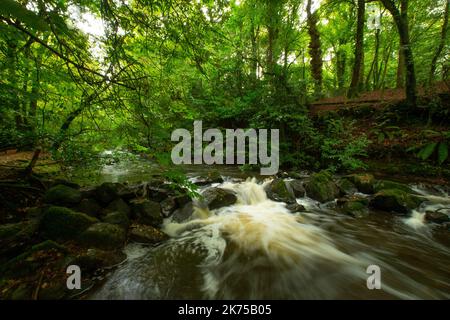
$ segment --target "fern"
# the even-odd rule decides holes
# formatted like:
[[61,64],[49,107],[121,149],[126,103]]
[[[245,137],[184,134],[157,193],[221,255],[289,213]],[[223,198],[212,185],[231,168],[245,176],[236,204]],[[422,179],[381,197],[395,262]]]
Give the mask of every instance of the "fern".
[[431,144],[427,144],[424,148],[422,148],[418,154],[418,156],[421,160],[425,160],[429,158],[433,153],[437,145],[437,143],[429,143]]
[[448,146],[446,142],[441,142],[439,143],[438,152],[438,163],[441,165],[448,157]]

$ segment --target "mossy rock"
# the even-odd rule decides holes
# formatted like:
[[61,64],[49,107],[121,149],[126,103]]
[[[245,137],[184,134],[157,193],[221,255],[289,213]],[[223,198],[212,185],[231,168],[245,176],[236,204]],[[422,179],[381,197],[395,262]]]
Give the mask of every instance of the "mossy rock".
[[123,199],[119,198],[114,200],[103,210],[103,213],[116,212],[120,212],[124,214],[129,217],[130,217],[131,213],[131,210],[127,204]]
[[150,226],[136,224],[131,226],[130,230],[129,235],[130,240],[141,243],[148,243],[152,244],[161,242],[170,238],[166,234],[155,228]]
[[442,212],[434,211],[426,211],[425,218],[427,222],[431,222],[435,223],[442,224],[450,222],[450,219],[448,215]]
[[126,239],[126,234],[124,230],[120,227],[116,225],[108,223],[102,222],[100,223],[96,223],[92,225],[83,232],[78,238],[78,242],[82,245],[86,247],[99,248],[99,249],[110,250],[117,249],[122,247]]
[[64,256],[68,252],[66,248],[62,246],[51,240],[47,240],[33,246],[27,251],[12,259],[7,262],[0,267],[0,274],[5,278],[16,278],[26,276],[32,274],[37,270],[42,267],[43,263],[48,260],[49,257],[44,254],[47,253],[59,253]]
[[44,197],[44,201],[49,204],[64,206],[69,206],[67,207],[73,206],[77,204],[81,201],[82,197],[81,192],[78,190],[65,185],[59,184],[47,190]]
[[349,195],[353,194],[358,191],[355,185],[348,179],[344,178],[341,178],[336,181],[336,184],[339,189],[341,194],[344,195]]
[[157,227],[162,224],[163,220],[160,203],[145,199],[135,199],[130,202],[131,207],[132,211],[133,217],[137,218],[140,223]]
[[293,204],[288,204],[286,207],[288,210],[294,213],[298,212],[302,212],[306,211],[306,209],[303,205],[296,203],[291,203]]
[[208,180],[209,180],[213,183],[222,183],[223,181],[223,179],[219,171],[217,170],[212,170],[208,172],[206,176]]
[[384,190],[381,190],[375,194],[370,203],[371,207],[384,211],[405,214],[411,210],[419,206],[423,200],[416,196],[403,191],[404,190],[392,189],[388,189]]
[[294,193],[290,185],[280,178],[276,178],[278,179],[275,179],[267,186],[266,191],[267,195],[271,200],[275,201],[284,202],[289,204],[294,203],[296,202]]
[[194,212],[194,206],[192,201],[186,204],[181,208],[177,209],[173,212],[172,217],[173,221],[180,223],[184,222],[190,219],[192,216]]
[[111,212],[102,218],[102,221],[107,223],[114,224],[119,226],[125,230],[127,230],[130,224],[130,221],[127,214],[123,212],[117,212]]
[[364,174],[354,174],[344,177],[347,179],[355,185],[358,190],[362,193],[369,194],[373,194],[374,192],[374,186],[375,180],[374,175],[366,173],[362,173]]
[[98,220],[83,213],[75,212],[70,209],[62,207],[52,206],[46,210],[40,224],[40,229],[43,236],[49,239],[56,240],[69,240],[74,239],[91,225],[97,222]]
[[341,208],[341,212],[347,215],[357,218],[361,218],[365,217],[369,215],[368,204],[369,206],[369,200],[365,198],[361,197],[354,197],[356,196],[345,199],[338,201],[338,205],[339,204]]
[[296,198],[304,197],[306,193],[303,183],[301,180],[295,179],[297,180],[292,180],[288,182],[288,184],[290,187]]
[[106,205],[107,205],[111,202],[119,197],[119,193],[122,188],[123,190],[123,185],[118,183],[112,183],[106,182],[98,186],[95,190],[95,194],[96,200],[98,200],[101,204]]
[[85,198],[75,207],[76,211],[87,214],[88,215],[94,217],[98,217],[102,209],[102,207],[93,199],[89,198]]
[[229,206],[235,204],[237,200],[236,194],[232,191],[220,188],[207,188],[201,195],[201,199],[200,201],[203,206],[207,206],[211,210],[217,209],[223,207]]
[[374,192],[376,193],[382,190],[391,189],[401,190],[408,193],[411,193],[412,191],[410,187],[404,184],[392,181],[386,180],[376,180],[373,186]]
[[311,175],[305,185],[306,194],[311,198],[320,202],[327,202],[333,200],[339,196],[339,190],[334,182],[330,173],[326,171],[322,171]]
[[92,272],[97,270],[101,268],[106,268],[111,267],[118,264],[126,259],[128,257],[123,252],[118,250],[114,251],[110,251],[94,248],[90,248],[85,252],[80,254],[71,261],[70,264],[77,265],[81,268],[80,269],[86,272]]

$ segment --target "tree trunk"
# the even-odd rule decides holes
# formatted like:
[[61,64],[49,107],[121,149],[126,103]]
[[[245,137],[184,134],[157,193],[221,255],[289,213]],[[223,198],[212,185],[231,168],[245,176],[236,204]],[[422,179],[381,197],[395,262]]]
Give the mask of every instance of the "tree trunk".
[[401,0],[402,13],[401,13],[392,0],[380,0],[385,7],[391,14],[397,27],[399,33],[401,49],[405,60],[406,82],[406,101],[407,105],[411,107],[415,107],[417,103],[416,81],[415,68],[413,54],[410,42],[409,30],[408,23],[407,14],[407,10],[408,0]]
[[444,15],[444,19],[442,27],[440,43],[433,57],[431,64],[430,72],[429,77],[429,84],[430,86],[434,78],[437,67],[437,62],[444,48],[446,40],[448,23],[449,8],[450,0],[447,0]]
[[251,35],[250,33],[251,41],[251,51],[252,55],[251,66],[251,77],[253,81],[253,85],[255,86],[258,79],[258,56],[257,51],[258,53],[257,46],[257,40],[259,29],[259,28],[255,29],[255,27],[253,19],[251,21]]
[[337,83],[339,91],[343,90],[343,89],[345,85],[345,73],[347,60],[346,51],[341,48],[340,47],[337,51],[336,56],[336,62],[337,66],[336,69]]
[[322,54],[320,36],[317,27],[318,20],[317,13],[311,11],[312,0],[308,0],[306,8],[307,14],[307,19],[308,31],[310,38],[309,49],[309,53],[311,57],[311,71],[315,84],[315,95],[320,97],[322,90],[322,67],[323,63],[322,58]]
[[358,0],[357,23],[356,40],[355,53],[355,57],[352,76],[351,84],[348,93],[348,97],[351,98],[357,95],[360,91],[362,83],[361,84],[361,79],[363,75],[363,71],[364,47],[364,34],[365,12],[365,0]]
[[405,74],[404,76],[405,70],[405,64],[404,55],[400,47],[398,51],[398,64],[397,69],[396,84],[396,88],[404,88],[405,80]]

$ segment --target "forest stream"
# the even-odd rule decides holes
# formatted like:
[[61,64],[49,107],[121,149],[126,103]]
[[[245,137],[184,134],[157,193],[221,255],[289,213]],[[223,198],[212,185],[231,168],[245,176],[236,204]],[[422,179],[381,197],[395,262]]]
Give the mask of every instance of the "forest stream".
[[[303,299],[444,299],[450,298],[449,271],[450,253],[448,231],[437,225],[424,223],[425,211],[450,207],[450,197],[442,188],[415,184],[410,186],[415,193],[427,200],[406,216],[396,216],[370,209],[369,215],[363,219],[358,219],[341,214],[336,207],[337,200],[321,203],[306,196],[297,198],[296,202],[306,208],[304,212],[291,213],[283,202],[272,201],[267,196],[265,189],[270,181],[250,177],[244,178],[239,170],[229,170],[224,178],[225,182],[202,186],[202,191],[212,186],[234,191],[238,199],[235,204],[214,210],[196,207],[190,219],[179,224],[172,217],[166,218],[161,229],[172,238],[159,245],[128,244],[124,250],[127,256],[126,261],[108,275],[103,283],[89,295],[89,299]],[[121,163],[120,167],[106,166],[99,173],[99,178],[112,181],[125,181],[127,172],[131,172],[131,179],[138,169],[128,164],[126,173]],[[370,265],[379,266],[381,271],[381,290],[369,290],[366,284],[367,278],[371,275],[365,272]],[[191,179],[195,182],[197,172],[191,172]],[[370,196],[358,192],[363,197]]]

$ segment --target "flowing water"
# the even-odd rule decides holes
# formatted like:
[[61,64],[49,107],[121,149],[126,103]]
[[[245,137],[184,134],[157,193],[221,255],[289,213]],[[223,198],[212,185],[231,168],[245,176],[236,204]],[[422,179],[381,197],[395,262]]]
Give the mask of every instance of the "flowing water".
[[[173,238],[158,246],[128,245],[125,250],[129,258],[107,277],[106,281],[91,295],[91,299],[379,299],[391,299],[450,298],[450,240],[448,230],[424,222],[424,214],[426,210],[450,207],[450,197],[443,192],[431,191],[416,185],[414,190],[427,199],[422,206],[404,218],[385,213],[372,211],[367,218],[355,219],[336,212],[335,201],[323,205],[307,197],[296,200],[306,208],[306,212],[293,214],[287,210],[284,203],[269,200],[264,190],[265,182],[249,179],[241,182],[224,182],[220,187],[233,190],[237,194],[238,202],[234,205],[212,211],[196,209],[191,220],[184,223],[176,223],[169,218],[165,220],[163,230]],[[367,278],[371,275],[365,272],[370,265],[378,265],[381,271],[381,290],[367,288]]]

